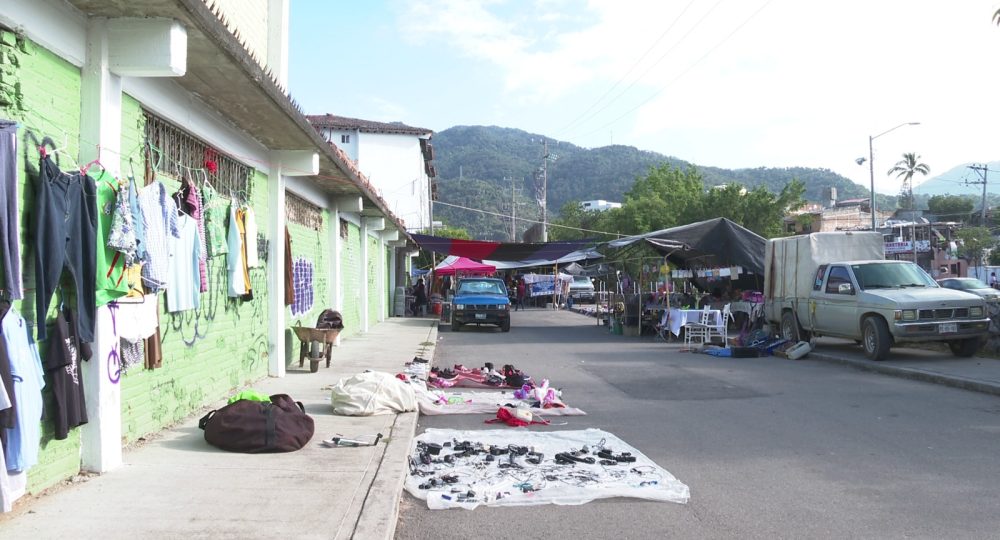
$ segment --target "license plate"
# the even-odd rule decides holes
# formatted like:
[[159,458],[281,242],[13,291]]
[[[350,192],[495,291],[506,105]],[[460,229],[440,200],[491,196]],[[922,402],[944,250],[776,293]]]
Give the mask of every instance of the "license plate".
[[475,319],[479,319],[483,320],[486,319],[487,315],[484,313],[476,313],[475,315]]
[[946,333],[957,333],[958,329],[957,323],[944,323],[939,325],[939,333],[943,334]]

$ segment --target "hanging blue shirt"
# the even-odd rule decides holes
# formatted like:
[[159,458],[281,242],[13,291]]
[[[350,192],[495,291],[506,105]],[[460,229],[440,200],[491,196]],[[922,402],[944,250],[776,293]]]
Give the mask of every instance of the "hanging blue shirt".
[[10,360],[12,376],[14,381],[14,393],[17,406],[15,428],[6,428],[8,444],[5,450],[6,467],[9,471],[22,472],[37,464],[41,434],[41,421],[43,408],[42,389],[45,385],[43,371],[36,345],[33,341],[25,320],[11,307],[0,323],[0,327]]

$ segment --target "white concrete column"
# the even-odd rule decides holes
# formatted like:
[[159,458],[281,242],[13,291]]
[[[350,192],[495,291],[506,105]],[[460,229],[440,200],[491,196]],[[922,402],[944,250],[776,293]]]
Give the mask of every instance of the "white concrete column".
[[[93,472],[105,472],[122,465],[121,434],[120,356],[117,335],[107,306],[98,309],[95,330],[94,357],[88,362],[82,362],[83,382],[89,422],[81,428],[82,454],[82,469]],[[106,18],[90,18],[87,27],[86,54],[82,74],[82,82],[80,163],[84,164],[98,158],[111,175],[118,176],[120,169],[121,111],[121,79],[109,70],[109,44]],[[118,373],[109,373],[109,362],[111,369]]]
[[267,29],[267,48],[266,61],[267,65],[282,87],[287,87],[288,71],[288,56],[289,4],[288,0],[268,0]]
[[269,323],[269,354],[268,375],[274,377],[283,377],[286,371],[285,324],[285,274],[286,176],[311,176],[319,173],[319,155],[310,151],[273,151],[271,155],[271,164],[268,179],[268,200],[269,208],[267,229],[270,240],[268,248],[268,287]]

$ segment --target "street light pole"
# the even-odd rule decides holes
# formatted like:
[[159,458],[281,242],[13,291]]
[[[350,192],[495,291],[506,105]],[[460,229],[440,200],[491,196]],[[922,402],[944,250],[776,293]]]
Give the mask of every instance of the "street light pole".
[[873,143],[874,139],[878,138],[904,126],[911,125],[919,125],[921,122],[907,122],[898,125],[877,135],[869,136],[869,144],[870,156],[869,154],[871,193],[870,205],[871,213],[871,223],[872,231],[876,231],[876,209],[874,183],[874,166]]

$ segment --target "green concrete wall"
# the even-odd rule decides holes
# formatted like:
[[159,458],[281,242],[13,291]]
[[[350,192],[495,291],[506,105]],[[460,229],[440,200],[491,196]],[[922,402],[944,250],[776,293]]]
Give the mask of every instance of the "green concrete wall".
[[[14,307],[33,325],[38,321],[35,313],[34,274],[35,255],[32,242],[26,241],[33,228],[34,183],[37,177],[39,154],[35,148],[49,137],[52,146],[63,149],[65,155],[56,154],[62,168],[72,168],[71,161],[78,161],[80,144],[81,77],[79,69],[36,44],[6,31],[0,31],[0,118],[16,120],[21,124],[18,133],[18,187],[20,197],[22,248],[22,269],[25,280],[25,299],[14,303]],[[52,422],[43,421],[39,463],[29,471],[28,492],[36,493],[80,471],[80,434],[78,429],[71,430],[67,439],[60,441],[53,439]],[[44,394],[47,409],[53,406],[52,395],[47,390]],[[39,353],[45,355],[45,342],[39,342]]]
[[[287,222],[291,239],[293,263],[299,263],[310,269],[312,274],[312,305],[304,312],[299,311],[300,306],[286,307],[286,329],[295,326],[314,326],[319,315],[323,310],[329,308],[329,269],[331,262],[331,250],[329,244],[329,212],[324,210],[322,214],[322,228],[318,230],[293,222]],[[287,331],[285,339],[291,341],[285,346],[289,353],[286,362],[298,364],[299,352],[299,342],[292,331]],[[305,288],[304,283],[296,283],[296,287],[303,293]]]
[[361,285],[360,281],[361,273],[361,234],[360,227],[352,223],[347,223],[348,234],[346,239],[341,238],[341,259],[343,306],[342,314],[345,327],[341,335],[345,337],[358,334],[360,330],[361,320]]

